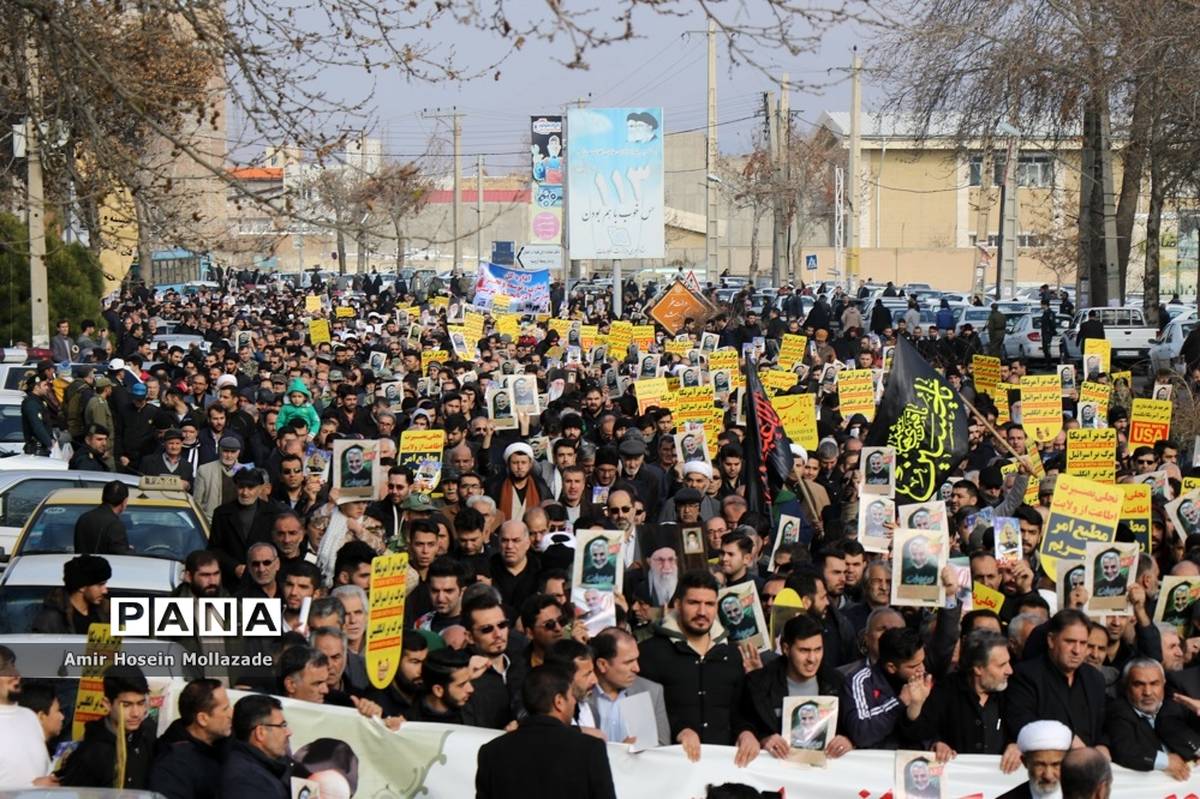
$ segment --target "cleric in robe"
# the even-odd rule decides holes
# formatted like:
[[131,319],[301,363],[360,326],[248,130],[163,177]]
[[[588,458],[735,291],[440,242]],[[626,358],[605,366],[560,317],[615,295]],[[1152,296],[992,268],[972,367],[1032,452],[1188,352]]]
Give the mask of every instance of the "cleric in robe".
[[912,586],[933,586],[937,584],[938,570],[936,559],[930,559],[929,542],[927,538],[918,536],[908,541],[904,548],[901,567],[901,584]]

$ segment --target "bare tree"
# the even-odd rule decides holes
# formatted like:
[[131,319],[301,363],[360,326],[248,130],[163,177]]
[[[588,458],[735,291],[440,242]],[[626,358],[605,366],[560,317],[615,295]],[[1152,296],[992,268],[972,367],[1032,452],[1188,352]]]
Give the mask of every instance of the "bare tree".
[[415,163],[388,163],[375,174],[367,178],[359,188],[356,200],[369,211],[380,213],[390,221],[394,236],[396,269],[403,267],[406,236],[404,232],[405,222],[421,211],[427,204],[432,185]]

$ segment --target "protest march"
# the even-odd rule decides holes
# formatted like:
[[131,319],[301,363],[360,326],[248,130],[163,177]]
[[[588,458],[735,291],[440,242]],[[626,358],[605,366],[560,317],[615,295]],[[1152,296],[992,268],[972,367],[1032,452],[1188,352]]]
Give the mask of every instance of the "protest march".
[[[420,297],[399,278],[357,274],[350,290],[319,281],[305,288],[234,269],[188,293],[125,287],[106,300],[102,319],[58,331],[75,362],[33,362],[22,380],[23,469],[60,468],[72,487],[39,489],[7,548],[0,619],[0,790],[64,786],[151,791],[172,799],[360,796],[523,797],[1076,797],[1092,774],[1111,773],[1112,796],[1146,798],[1193,793],[1200,746],[1200,468],[1194,403],[1200,361],[1175,371],[1131,367],[1080,340],[1080,357],[1007,358],[1004,319],[987,321],[987,336],[938,313],[934,325],[912,324],[893,304],[924,305],[919,288],[790,283],[759,308],[748,285],[727,295],[687,274],[585,294],[539,272],[489,265]],[[1030,314],[1051,322],[1071,301],[1044,285]],[[155,340],[164,320],[191,343]]]

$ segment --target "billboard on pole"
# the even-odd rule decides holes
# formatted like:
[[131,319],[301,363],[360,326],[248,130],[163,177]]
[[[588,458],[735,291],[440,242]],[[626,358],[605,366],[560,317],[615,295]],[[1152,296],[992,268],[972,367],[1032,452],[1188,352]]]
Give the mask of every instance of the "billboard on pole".
[[565,158],[561,116],[537,116],[531,118],[531,179],[532,183],[529,244],[561,244],[564,170]]
[[598,259],[665,258],[662,109],[633,108],[598,109],[568,109],[567,132],[571,159],[568,165],[569,199],[568,215],[570,254],[571,259]]

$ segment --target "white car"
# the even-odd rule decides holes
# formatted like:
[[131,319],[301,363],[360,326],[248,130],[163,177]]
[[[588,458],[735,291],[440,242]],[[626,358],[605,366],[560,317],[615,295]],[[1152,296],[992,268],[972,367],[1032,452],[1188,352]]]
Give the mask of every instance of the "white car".
[[16,391],[0,390],[0,456],[20,454],[24,452],[25,442],[21,417],[21,404],[25,397],[24,392]]
[[[1040,328],[1040,314],[1028,314],[1011,321],[1005,336],[1003,355],[1009,360],[1044,359],[1042,335]],[[1068,315],[1056,314],[1058,331],[1053,337],[1050,346],[1050,359],[1055,362],[1061,357],[1062,331],[1066,329],[1071,320]]]
[[[62,586],[64,564],[74,557],[74,552],[23,555],[13,560],[0,580],[0,634],[26,634],[31,632],[32,625],[47,595],[51,590]],[[129,555],[104,555],[112,569],[112,577],[108,582],[109,596],[151,596],[168,594],[178,586],[182,577],[183,563],[170,559]]]
[[1161,335],[1152,341],[1149,356],[1154,370],[1169,369],[1183,370],[1184,366],[1181,357],[1182,346],[1187,337],[1200,321],[1194,313],[1180,315],[1167,324]]

